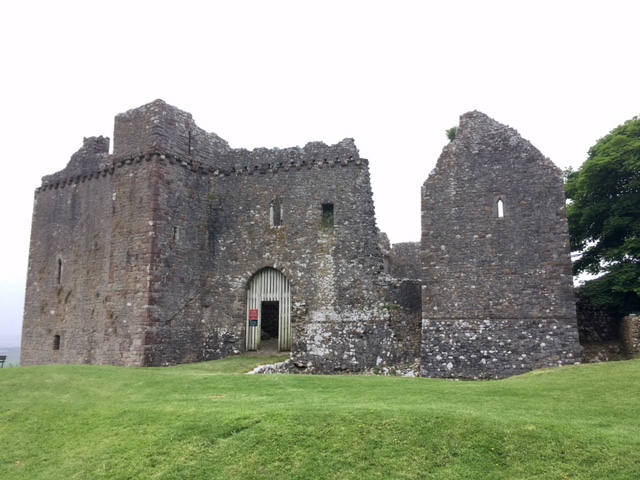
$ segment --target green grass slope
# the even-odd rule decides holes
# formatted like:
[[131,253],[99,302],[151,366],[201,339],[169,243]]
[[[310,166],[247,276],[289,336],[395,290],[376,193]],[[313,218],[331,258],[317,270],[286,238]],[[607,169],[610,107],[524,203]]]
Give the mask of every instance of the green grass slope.
[[219,361],[169,368],[138,369],[114,367],[80,366],[23,367],[0,370],[0,479],[260,479],[635,479],[640,478],[640,360],[546,370],[505,380],[486,382],[459,382],[427,379],[361,376],[243,375],[263,358],[241,357]]

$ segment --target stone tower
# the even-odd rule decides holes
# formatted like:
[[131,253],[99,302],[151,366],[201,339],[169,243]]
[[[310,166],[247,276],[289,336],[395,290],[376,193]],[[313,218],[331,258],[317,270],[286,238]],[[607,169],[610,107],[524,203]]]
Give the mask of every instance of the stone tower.
[[536,368],[575,363],[580,359],[562,173],[554,164],[514,130],[497,122],[480,112],[471,112],[461,116],[457,137],[447,145],[422,189],[422,265],[423,283],[422,306],[422,376],[442,377],[495,378],[522,373]]

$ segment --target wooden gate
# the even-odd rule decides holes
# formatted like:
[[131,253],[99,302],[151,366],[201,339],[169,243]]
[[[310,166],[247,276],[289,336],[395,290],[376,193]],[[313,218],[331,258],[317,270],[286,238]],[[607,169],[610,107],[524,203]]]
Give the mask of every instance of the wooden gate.
[[278,302],[278,351],[287,351],[291,349],[292,342],[291,327],[291,291],[289,281],[281,272],[273,268],[264,268],[256,273],[250,281],[247,296],[247,327],[246,346],[247,350],[259,350],[261,335],[264,304],[268,303],[271,308],[274,302]]

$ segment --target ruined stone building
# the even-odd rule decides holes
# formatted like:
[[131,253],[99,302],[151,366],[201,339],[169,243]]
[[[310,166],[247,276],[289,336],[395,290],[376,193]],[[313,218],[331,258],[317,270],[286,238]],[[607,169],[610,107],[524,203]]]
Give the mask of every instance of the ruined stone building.
[[222,358],[276,342],[279,350],[292,352],[288,369],[313,373],[364,372],[382,368],[419,369],[422,376],[496,378],[579,360],[579,352],[561,172],[516,132],[475,111],[462,116],[458,136],[446,148],[422,190],[422,242],[391,247],[377,231],[367,160],[361,158],[351,138],[331,146],[319,142],[286,149],[232,149],[225,140],[196,126],[191,115],[159,100],[116,116],[113,153],[109,155],[109,138],[90,137],[62,171],[45,177],[35,193],[23,332],[21,365],[77,363],[135,366],[161,366]]
[[444,150],[422,189],[422,235],[421,244],[423,275],[422,316],[422,369],[430,374],[479,377],[494,376],[501,372],[519,373],[542,366],[579,361],[580,356],[562,172],[515,131],[478,112],[472,112],[461,116],[458,135]]

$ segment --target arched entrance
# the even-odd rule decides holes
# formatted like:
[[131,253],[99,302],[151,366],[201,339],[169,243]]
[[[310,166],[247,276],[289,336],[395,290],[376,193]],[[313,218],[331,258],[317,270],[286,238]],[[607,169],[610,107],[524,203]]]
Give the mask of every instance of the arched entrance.
[[273,268],[264,268],[255,274],[249,283],[247,295],[247,327],[246,346],[247,350],[259,350],[261,338],[264,335],[272,338],[277,337],[279,351],[287,351],[291,349],[292,340],[291,331],[291,288],[288,280],[281,272]]

